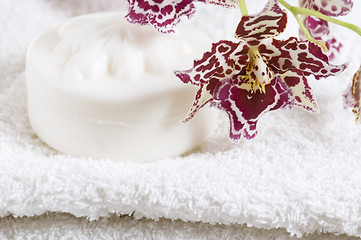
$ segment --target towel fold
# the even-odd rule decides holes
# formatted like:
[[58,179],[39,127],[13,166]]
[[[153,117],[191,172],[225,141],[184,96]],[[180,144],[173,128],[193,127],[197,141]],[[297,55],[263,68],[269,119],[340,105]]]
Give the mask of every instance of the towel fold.
[[83,218],[77,218],[69,214],[59,214],[51,213],[49,214],[30,218],[26,217],[22,218],[17,218],[9,217],[5,219],[0,219],[0,237],[2,240],[9,239],[42,239],[38,236],[42,236],[45,239],[70,239],[74,240],[95,239],[99,240],[120,239],[138,239],[142,240],[149,239],[179,240],[183,239],[196,240],[210,240],[229,239],[252,240],[268,240],[272,239],[283,240],[356,240],[360,238],[343,235],[336,236],[333,234],[319,234],[315,233],[300,238],[294,237],[290,237],[288,232],[283,229],[258,229],[254,227],[239,226],[235,224],[231,225],[214,225],[202,223],[197,223],[177,221],[162,219],[155,221],[144,219],[137,220],[129,216],[119,217],[114,216],[107,218],[102,218],[96,221],[89,221]]

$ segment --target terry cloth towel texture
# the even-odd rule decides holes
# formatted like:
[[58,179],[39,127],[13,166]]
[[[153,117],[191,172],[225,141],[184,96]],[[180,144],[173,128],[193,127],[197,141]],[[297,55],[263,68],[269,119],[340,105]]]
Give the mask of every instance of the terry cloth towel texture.
[[[59,22],[76,15],[92,12],[117,10],[120,6],[119,0],[26,0],[0,0],[0,226],[0,239],[57,239],[62,236],[66,239],[293,239],[358,239],[361,235],[361,125],[354,125],[354,117],[351,112],[343,110],[342,96],[353,74],[361,62],[361,38],[349,30],[336,26],[332,26],[337,36],[343,40],[345,46],[343,54],[338,60],[350,60],[350,68],[340,76],[320,81],[311,81],[321,112],[313,115],[297,108],[287,111],[279,111],[266,114],[259,122],[259,134],[256,139],[235,144],[228,140],[228,123],[224,114],[220,116],[218,130],[198,149],[183,156],[144,164],[122,163],[101,159],[78,158],[57,152],[46,145],[34,134],[27,119],[26,92],[24,74],[26,49],[32,40],[43,31]],[[215,41],[224,38],[231,39],[240,16],[239,10],[229,10],[197,3],[198,10],[193,19],[185,21],[198,26],[209,34]],[[361,26],[360,12],[361,2],[356,0],[353,13],[343,18]],[[250,13],[260,10],[265,1],[247,1]],[[297,32],[298,27],[290,15],[290,26],[287,34]]]

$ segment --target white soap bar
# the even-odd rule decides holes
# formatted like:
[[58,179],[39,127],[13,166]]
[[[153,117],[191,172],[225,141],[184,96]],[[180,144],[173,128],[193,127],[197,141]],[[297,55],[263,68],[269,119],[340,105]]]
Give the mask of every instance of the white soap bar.
[[182,122],[193,102],[197,87],[184,84],[174,76],[173,71],[177,69],[184,70],[192,67],[193,59],[199,59],[210,46],[208,38],[189,26],[182,26],[173,34],[161,34],[151,27],[130,24],[124,20],[124,13],[98,13],[74,18],[43,33],[29,48],[26,65],[26,76],[29,120],[34,131],[45,143],[62,152],[78,156],[87,156],[97,158],[106,158],[122,161],[147,161],[180,155],[199,145],[212,131],[215,125],[215,112],[208,109],[201,111],[188,123]]

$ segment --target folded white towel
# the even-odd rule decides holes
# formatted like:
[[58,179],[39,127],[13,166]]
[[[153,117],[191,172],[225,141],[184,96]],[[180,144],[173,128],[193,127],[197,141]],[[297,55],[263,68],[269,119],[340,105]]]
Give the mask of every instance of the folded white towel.
[[[259,134],[256,139],[233,144],[228,139],[228,122],[222,114],[220,118],[218,131],[198,149],[181,157],[146,164],[118,163],[107,160],[78,158],[56,152],[44,144],[34,134],[27,120],[26,97],[24,74],[25,51],[31,40],[38,34],[55,23],[72,15],[101,10],[115,10],[118,1],[82,1],[3,0],[0,5],[0,217],[11,215],[20,217],[39,215],[49,212],[63,212],[90,219],[96,219],[114,214],[129,215],[139,218],[157,219],[162,218],[196,222],[228,224],[245,224],[259,228],[284,228],[290,233],[299,236],[309,233],[324,232],[361,236],[361,125],[355,125],[352,113],[343,111],[341,96],[361,61],[360,37],[346,29],[335,27],[337,35],[343,39],[345,46],[343,58],[352,61],[348,70],[338,77],[312,83],[321,110],[321,114],[311,114],[295,108],[289,111],[279,111],[266,114],[259,122]],[[226,10],[218,7],[201,7],[191,22],[207,30],[220,29],[210,33],[217,39],[231,36],[233,29],[222,26],[227,22],[225,26],[233,26],[240,15],[236,10]],[[357,15],[361,7],[361,2],[355,1],[354,13],[346,18],[361,26],[361,20]]]

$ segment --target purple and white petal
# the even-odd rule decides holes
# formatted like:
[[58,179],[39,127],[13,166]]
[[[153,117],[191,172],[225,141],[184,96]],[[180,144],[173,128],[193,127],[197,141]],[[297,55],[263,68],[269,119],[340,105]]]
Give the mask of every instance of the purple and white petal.
[[221,41],[213,44],[211,51],[204,53],[203,58],[200,60],[194,61],[194,66],[192,69],[183,71],[175,71],[175,75],[183,82],[199,86],[199,89],[197,93],[193,104],[185,121],[192,119],[196,112],[206,104],[213,99],[213,92],[219,82],[231,75],[236,71],[241,71],[242,68],[248,64],[248,45],[236,43],[229,41]]
[[201,109],[204,105],[213,100],[213,92],[217,85],[220,81],[219,79],[213,79],[207,84],[200,84],[194,100],[192,105],[186,117],[186,118],[182,121],[187,122],[193,118],[199,109]]
[[[304,25],[308,28],[309,32],[314,39],[324,41],[328,50],[328,51],[324,53],[329,57],[330,60],[334,60],[336,56],[340,51],[342,47],[342,44],[334,38],[332,34],[330,33],[329,26],[328,22],[311,16],[309,16],[304,18]],[[300,39],[303,40],[307,40],[303,32],[304,31],[300,31]]]
[[348,108],[353,108],[353,107],[355,103],[354,96],[353,98],[352,91],[352,85],[353,85],[352,81],[351,81],[346,90],[343,96],[344,98],[343,105],[345,110],[350,109]]
[[238,74],[219,83],[214,91],[214,100],[213,105],[224,111],[228,114],[230,122],[230,138],[236,142],[242,137],[246,139],[251,139],[255,137],[257,133],[257,123],[261,116],[266,112],[279,109],[291,108],[293,105],[293,101],[292,92],[284,82],[278,77],[273,78],[270,83],[264,86],[264,92],[260,89],[254,89],[253,83],[249,82],[248,79],[243,76]]
[[163,33],[167,33],[174,32],[173,28],[180,22],[182,16],[185,16],[189,18],[192,17],[195,12],[195,7],[194,2],[199,2],[211,4],[218,5],[223,7],[232,8],[238,7],[238,0],[127,0],[129,4],[129,10],[126,19],[131,23],[135,24],[148,25],[148,24],[152,25],[159,31]]
[[259,50],[262,56],[266,58],[269,66],[276,72],[282,74],[288,71],[296,70],[301,72],[305,76],[313,75],[317,80],[323,78],[336,75],[342,72],[347,66],[346,64],[340,65],[334,65],[330,63],[328,58],[319,46],[309,41],[301,41],[293,37],[286,40],[280,40],[274,39],[259,46]]
[[279,75],[287,85],[292,91],[293,93],[294,101],[295,105],[303,108],[308,111],[313,112],[319,112],[318,108],[317,103],[314,97],[314,95],[307,81],[306,77],[302,76],[302,73],[298,71],[288,71],[283,74]]
[[129,11],[125,18],[131,23],[134,23],[144,25],[150,24],[154,26],[159,32],[165,33],[174,32],[173,27],[179,23],[182,16],[187,16],[189,19],[195,12],[195,8],[193,2],[195,0],[128,0],[129,4]]
[[274,37],[278,35],[284,31],[286,27],[287,23],[287,13],[281,9],[277,0],[269,0],[266,6],[261,13],[255,15],[243,16],[236,30],[235,36],[236,38],[246,42],[250,45],[254,46],[259,44],[261,40]]
[[202,0],[199,2],[203,2],[212,4],[217,5],[228,8],[235,8],[239,6],[238,1],[239,0],[208,0],[202,1]]
[[[329,51],[326,54],[330,60],[334,60],[336,55],[341,51],[342,45],[339,41],[336,40],[330,32],[328,22],[311,16],[303,16],[303,22],[309,31],[312,37],[316,40],[320,40],[326,43],[326,46]],[[334,17],[340,16],[348,14],[351,10],[353,6],[352,0],[300,0],[300,6],[306,8],[318,11],[326,15]],[[300,36],[301,40],[306,40],[306,39],[302,31],[300,31]]]
[[351,10],[353,6],[353,1],[351,0],[300,0],[300,6],[306,8],[321,12],[321,13],[326,15],[335,17],[344,15],[348,14]]
[[360,67],[353,77],[352,82],[348,89],[344,95],[344,104],[345,108],[352,108],[352,110],[356,117],[356,122],[360,123],[361,121],[361,65]]
[[193,68],[189,70],[181,71],[175,71],[176,76],[180,78],[184,83],[191,83],[195,85],[198,85],[203,83],[206,84],[213,78],[218,79],[223,79],[232,74],[234,70],[241,70],[248,62],[248,51],[249,49],[247,45],[237,43],[230,41],[223,40],[213,44],[212,45],[211,51],[204,53],[202,59],[194,61]]

